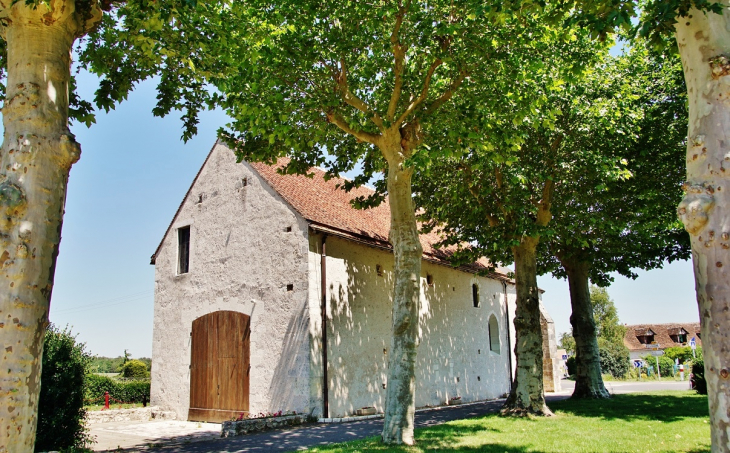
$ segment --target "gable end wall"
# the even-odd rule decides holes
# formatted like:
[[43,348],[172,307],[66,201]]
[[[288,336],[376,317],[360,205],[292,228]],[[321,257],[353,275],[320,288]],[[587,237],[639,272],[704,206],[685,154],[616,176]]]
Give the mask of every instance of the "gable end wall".
[[[216,145],[173,222],[156,256],[152,381],[152,403],[174,411],[180,419],[187,419],[190,390],[191,330],[193,320],[208,313],[221,310],[237,311],[251,316],[250,412],[309,411],[309,326],[307,265],[308,247],[308,224],[245,163],[237,164],[232,152],[222,145]],[[190,272],[177,276],[177,228],[190,225]],[[287,291],[287,285],[293,285],[293,291]]]

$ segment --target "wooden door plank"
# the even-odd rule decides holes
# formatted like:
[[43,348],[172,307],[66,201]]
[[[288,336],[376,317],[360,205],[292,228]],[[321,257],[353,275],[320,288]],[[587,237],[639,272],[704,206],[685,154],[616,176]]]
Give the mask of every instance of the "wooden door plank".
[[229,311],[220,311],[207,314],[193,321],[193,327],[191,351],[191,379],[189,420],[223,421],[236,417],[242,412],[249,412],[250,344],[250,316],[241,313]]

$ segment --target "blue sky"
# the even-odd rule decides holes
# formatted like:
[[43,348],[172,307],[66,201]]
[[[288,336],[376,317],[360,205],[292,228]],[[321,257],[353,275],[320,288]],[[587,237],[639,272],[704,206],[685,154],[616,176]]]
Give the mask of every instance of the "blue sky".
[[[185,193],[216,138],[216,130],[227,122],[223,112],[208,112],[202,116],[198,135],[186,144],[180,140],[181,123],[175,115],[163,119],[152,117],[151,110],[155,103],[155,83],[147,82],[137,87],[127,100],[110,113],[97,113],[97,123],[90,128],[78,124],[71,127],[82,148],[81,160],[71,170],[61,245],[51,306],[50,320],[61,327],[69,325],[92,353],[104,356],[120,356],[126,348],[134,357],[151,356],[154,274],[150,259]],[[698,322],[691,263],[683,262],[670,265],[664,269],[644,272],[634,281],[619,277],[608,290],[617,306],[621,321],[629,324],[671,322]],[[569,330],[570,305],[567,282],[541,276],[538,283],[545,291],[544,302],[554,320],[558,333]],[[83,74],[79,76],[80,92],[89,99],[97,85],[93,77]]]

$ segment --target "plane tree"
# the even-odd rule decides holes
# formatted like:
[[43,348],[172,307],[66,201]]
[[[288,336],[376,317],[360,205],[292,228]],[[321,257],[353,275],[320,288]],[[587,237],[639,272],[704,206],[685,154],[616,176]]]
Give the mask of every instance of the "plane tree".
[[[331,2],[288,0],[281,2],[254,1],[232,7],[233,14],[239,15],[235,22],[248,24],[253,31],[249,40],[230,41],[226,60],[235,66],[235,75],[211,81],[225,98],[223,103],[234,122],[221,134],[242,160],[273,161],[284,154],[293,158],[283,172],[305,172],[312,164],[324,167],[334,174],[361,164],[362,174],[352,184],[360,183],[378,171],[386,174],[379,186],[388,196],[391,213],[390,239],[395,257],[391,345],[389,356],[383,442],[413,444],[413,418],[415,407],[414,370],[418,339],[419,279],[422,256],[411,189],[413,171],[425,163],[443,158],[459,140],[467,142],[480,135],[479,127],[462,120],[466,113],[501,103],[506,87],[544,73],[544,61],[534,58],[550,40],[557,40],[571,33],[541,24],[539,16],[528,11],[521,16],[487,11],[482,2],[467,1]],[[378,200],[360,200],[363,206]]]
[[[539,244],[555,235],[552,220],[556,194],[563,189],[564,182],[580,178],[584,169],[589,168],[607,181],[627,176],[625,165],[619,156],[603,152],[602,144],[619,129],[632,130],[635,116],[624,114],[628,108],[627,99],[604,88],[607,46],[591,41],[585,33],[577,33],[572,44],[575,54],[559,53],[556,48],[544,55],[536,55],[549,68],[541,79],[534,79],[528,84],[519,84],[505,93],[513,102],[503,104],[500,109],[482,109],[477,113],[489,126],[475,143],[462,145],[450,158],[437,161],[417,172],[418,206],[424,208],[423,219],[427,230],[436,228],[446,236],[442,244],[460,247],[456,262],[486,255],[494,263],[514,263],[517,297],[515,321],[516,339],[515,352],[517,360],[514,383],[502,413],[526,413],[549,414],[543,395],[542,342],[537,281]],[[585,74],[576,71],[576,60],[586,64]]]
[[[84,54],[83,61],[111,77],[101,88],[96,105],[108,109],[124,99],[137,81],[163,73],[157,113],[161,114],[173,108],[210,105],[205,100],[212,100],[200,82],[200,76],[189,63],[203,56],[198,45],[191,42],[205,43],[210,35],[201,37],[197,26],[206,21],[205,8],[214,7],[169,3],[163,8],[154,2],[141,1],[117,4],[103,0],[42,0],[0,1],[0,75],[5,77],[2,95],[3,109],[3,142],[0,151],[0,208],[3,212],[0,231],[0,276],[2,288],[0,295],[0,337],[3,349],[3,366],[0,372],[0,392],[4,396],[0,408],[0,451],[32,452],[35,437],[43,342],[53,286],[54,270],[59,246],[68,178],[71,167],[79,159],[81,150],[69,128],[69,119],[91,125],[94,120],[92,103],[77,96],[71,68],[74,45]],[[155,52],[154,43],[144,34],[151,31],[187,50],[174,55]],[[167,80],[176,80],[179,85],[192,88],[169,90],[165,86]],[[195,132],[193,121],[186,123],[186,137]],[[188,9],[189,19],[182,22],[178,13]],[[103,48],[115,49],[112,53],[95,52]],[[122,31],[128,19],[134,26]]]
[[[730,386],[726,384],[730,376],[730,342],[725,328],[730,322],[730,311],[726,310],[730,295],[726,268],[730,260],[730,231],[727,226],[728,206],[730,195],[727,185],[727,141],[724,133],[730,128],[730,104],[726,101],[730,95],[727,81],[730,74],[730,0],[649,0],[640,3],[632,0],[596,1],[578,0],[562,4],[573,9],[572,21],[589,27],[600,38],[618,29],[628,30],[648,38],[659,47],[665,46],[669,37],[673,42],[669,46],[677,49],[681,58],[685,78],[689,114],[686,147],[686,180],[684,186],[684,196],[676,211],[690,236],[698,306],[701,322],[711,422],[712,452],[728,451],[730,443]],[[639,20],[634,27],[632,19]]]
[[[602,147],[605,151],[626,160],[630,178],[606,181],[596,168],[586,167],[573,179],[563,181],[555,196],[553,227],[554,232],[541,255],[541,270],[551,269],[554,276],[568,279],[572,307],[571,322],[576,354],[576,383],[573,398],[605,398],[609,396],[602,381],[597,336],[608,337],[611,332],[598,332],[590,295],[590,281],[601,286],[610,285],[613,273],[636,279],[635,269],[661,268],[665,260],[686,259],[689,255],[689,240],[673,212],[680,199],[683,167],[684,126],[687,120],[686,95],[680,63],[675,55],[647,50],[643,43],[638,43],[625,54],[612,61],[604,74],[605,89],[632,100],[627,113],[638,117],[631,129],[621,130],[604,140]],[[615,340],[621,343],[624,335],[614,333]]]

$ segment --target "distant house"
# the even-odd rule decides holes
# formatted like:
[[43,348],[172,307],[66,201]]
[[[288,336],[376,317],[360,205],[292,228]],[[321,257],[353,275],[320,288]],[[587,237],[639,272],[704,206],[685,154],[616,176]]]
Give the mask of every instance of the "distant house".
[[657,347],[660,351],[671,347],[688,346],[693,337],[697,347],[701,347],[701,338],[700,323],[671,323],[669,324],[653,324],[627,325],[624,339],[624,343],[630,351],[630,357],[632,360],[648,354],[648,350]]
[[[375,209],[355,210],[349,200],[373,193],[365,187],[347,193],[336,186],[343,180],[325,179],[323,170],[311,168],[311,177],[279,174],[275,167],[260,163],[237,163],[233,152],[222,144],[215,145],[190,187],[152,259],[155,269],[155,297],[151,402],[176,412],[181,419],[217,421],[229,419],[243,412],[257,413],[293,410],[328,417],[345,417],[369,405],[383,412],[390,349],[394,262],[389,237],[390,217],[387,201]],[[509,391],[515,363],[514,348],[515,284],[504,267],[484,276],[486,260],[455,268],[449,262],[450,251],[434,248],[438,235],[422,234],[423,256],[421,275],[420,345],[418,349],[416,376],[416,406],[441,406],[457,395],[466,401],[496,398]],[[553,321],[543,311],[545,391],[560,390]]]

